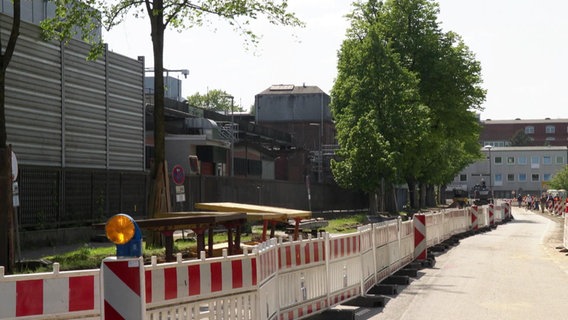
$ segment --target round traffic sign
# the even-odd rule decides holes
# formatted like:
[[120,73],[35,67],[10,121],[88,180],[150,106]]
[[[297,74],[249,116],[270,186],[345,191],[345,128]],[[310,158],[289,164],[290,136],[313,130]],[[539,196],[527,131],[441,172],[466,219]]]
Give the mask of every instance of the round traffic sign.
[[175,165],[172,170],[172,179],[176,185],[181,185],[183,184],[185,179],[185,175],[183,167],[180,165]]

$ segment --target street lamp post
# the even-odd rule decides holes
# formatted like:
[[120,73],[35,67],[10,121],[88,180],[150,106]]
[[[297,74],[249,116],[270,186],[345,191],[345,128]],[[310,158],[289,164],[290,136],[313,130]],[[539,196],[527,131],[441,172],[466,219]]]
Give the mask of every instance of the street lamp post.
[[489,160],[489,187],[490,191],[491,199],[493,199],[492,178],[492,166],[491,151],[492,147],[491,145],[488,145],[484,146],[484,149],[488,150]]

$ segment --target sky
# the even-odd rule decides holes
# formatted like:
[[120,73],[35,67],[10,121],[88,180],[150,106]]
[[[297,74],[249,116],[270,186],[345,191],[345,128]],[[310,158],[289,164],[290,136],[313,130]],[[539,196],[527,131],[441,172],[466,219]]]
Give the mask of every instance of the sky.
[[[183,80],[182,95],[186,97],[197,93],[204,94],[209,90],[220,89],[234,96],[234,103],[248,109],[254,102],[254,96],[275,84],[287,84],[316,86],[329,94],[337,74],[337,54],[349,25],[345,17],[352,9],[351,0],[289,0],[289,7],[306,25],[303,29],[271,25],[262,21],[255,22],[251,28],[262,38],[256,46],[247,46],[243,37],[224,21],[213,21],[210,25],[181,31],[166,30],[164,53],[164,67],[171,70],[189,69],[188,79],[176,72],[168,74]],[[568,9],[568,0],[439,0],[439,24],[444,31],[453,31],[460,35],[482,66],[483,87],[488,92],[480,115],[481,119],[520,119],[568,118],[568,96],[566,88],[568,69],[568,20],[564,17]],[[153,58],[149,22],[139,19],[131,18],[103,35],[110,50],[135,59],[139,56],[145,56],[147,67],[153,67]]]

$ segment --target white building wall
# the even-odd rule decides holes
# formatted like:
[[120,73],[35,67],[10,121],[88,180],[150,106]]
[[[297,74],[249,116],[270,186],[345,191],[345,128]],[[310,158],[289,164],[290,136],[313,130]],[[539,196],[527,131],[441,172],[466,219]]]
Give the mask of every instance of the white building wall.
[[470,192],[475,184],[481,184],[481,179],[485,180],[487,186],[493,189],[495,197],[510,197],[513,190],[517,194],[538,194],[547,189],[547,182],[551,180],[556,173],[564,169],[568,160],[568,147],[557,147],[544,146],[540,147],[492,147],[491,149],[481,148],[485,158],[469,166],[454,178],[451,186],[466,185]]

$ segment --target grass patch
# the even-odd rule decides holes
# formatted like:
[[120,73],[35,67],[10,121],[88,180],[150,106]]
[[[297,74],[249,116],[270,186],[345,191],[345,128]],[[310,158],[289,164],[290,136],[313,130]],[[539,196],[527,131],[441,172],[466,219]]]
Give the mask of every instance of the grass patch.
[[326,232],[331,233],[349,233],[356,232],[358,227],[366,223],[367,220],[366,213],[359,213],[361,214],[356,214],[335,219],[328,220],[329,223],[327,227],[323,228]]

